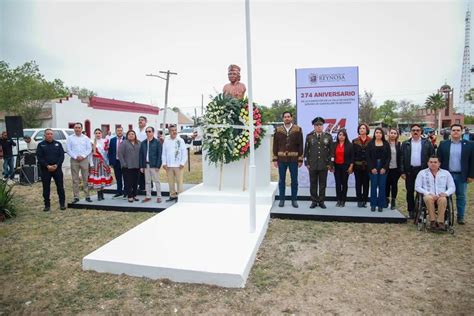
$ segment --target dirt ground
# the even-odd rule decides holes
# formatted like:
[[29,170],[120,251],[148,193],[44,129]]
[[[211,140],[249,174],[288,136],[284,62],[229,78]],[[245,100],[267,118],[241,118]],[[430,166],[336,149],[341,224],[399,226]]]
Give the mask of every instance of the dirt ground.
[[[465,226],[457,226],[455,235],[418,232],[413,224],[364,224],[282,220],[272,219],[245,288],[241,289],[227,289],[203,285],[173,283],[167,280],[154,280],[81,271],[81,259],[90,252],[152,216],[148,213],[129,213],[70,209],[60,212],[53,192],[53,210],[49,213],[42,213],[41,184],[37,183],[30,187],[16,186],[15,190],[21,210],[16,218],[0,224],[0,315],[21,314],[37,315],[54,314],[234,314],[404,314],[427,314],[472,315],[474,310],[474,245],[473,184],[469,185],[469,200]],[[192,173],[186,173],[186,183],[200,182],[199,162],[200,156],[193,156]],[[71,199],[71,180],[66,178],[67,200]],[[398,201],[404,211],[402,179]]]

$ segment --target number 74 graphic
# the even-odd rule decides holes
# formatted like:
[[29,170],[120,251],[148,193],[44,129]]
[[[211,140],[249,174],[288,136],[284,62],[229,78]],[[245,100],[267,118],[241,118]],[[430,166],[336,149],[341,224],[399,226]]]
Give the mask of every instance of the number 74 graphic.
[[325,129],[325,132],[330,133],[336,133],[341,129],[345,128],[346,124],[346,118],[341,118],[338,122],[337,119],[325,119],[325,122],[327,125]]

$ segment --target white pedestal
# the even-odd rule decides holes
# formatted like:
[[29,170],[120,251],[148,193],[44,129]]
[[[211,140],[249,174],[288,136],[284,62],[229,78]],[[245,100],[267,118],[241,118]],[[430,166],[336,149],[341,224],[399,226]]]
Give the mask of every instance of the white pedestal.
[[[271,165],[271,142],[273,131],[273,127],[269,126],[266,130],[266,134],[259,147],[255,152],[255,159],[257,174],[256,185],[257,189],[266,187],[269,185],[271,177],[270,171]],[[231,189],[244,189],[244,178],[245,180],[245,188],[248,188],[248,178],[249,158],[245,158],[247,159],[223,165],[222,182],[222,190]],[[203,185],[207,187],[218,188],[220,180],[220,167],[210,163],[206,158],[206,151],[203,151],[203,157],[202,161],[203,167]]]
[[267,229],[277,184],[270,182],[270,168],[271,158],[270,147],[271,131],[269,131],[262,144],[256,151],[257,173],[257,185],[256,230],[253,234],[249,232],[249,191],[243,189],[243,161],[225,165],[222,189],[219,191],[219,169],[209,164],[203,159],[203,176],[204,182],[180,194],[178,203],[113,240],[90,254],[83,259],[83,269],[157,279],[166,278],[177,282],[202,283],[228,287],[244,287],[249,273]]

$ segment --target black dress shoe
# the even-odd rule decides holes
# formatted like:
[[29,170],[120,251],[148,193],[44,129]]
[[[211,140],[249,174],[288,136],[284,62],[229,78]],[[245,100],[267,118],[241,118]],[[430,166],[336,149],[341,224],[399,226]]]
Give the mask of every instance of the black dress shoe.
[[166,200],[166,202],[170,202],[177,201],[177,197],[170,197],[170,198]]
[[357,207],[361,208],[363,204],[362,202],[358,201],[357,203]]
[[396,203],[395,199],[391,199],[391,204],[390,202],[391,207],[391,210],[395,210],[396,208]]
[[339,207],[341,206],[341,201],[337,201],[336,205],[334,206]]
[[78,202],[81,200],[78,198],[74,198],[72,202],[73,204]]
[[66,211],[66,206],[62,205],[60,206],[60,210],[64,211],[65,209]]
[[367,207],[367,202],[362,202],[362,207],[365,208]]
[[311,209],[313,209],[318,206],[318,202],[312,202],[310,206]]
[[118,193],[114,195],[113,194],[113,198],[121,197],[123,195]]
[[376,210],[376,209],[373,205],[371,208],[371,212],[375,212]]
[[43,210],[45,212],[49,212],[50,211],[50,207],[49,206],[45,206]]
[[292,205],[294,208],[298,208],[299,207],[297,201],[296,200],[292,200]]
[[280,200],[278,205],[279,207],[283,207],[285,203],[285,201],[284,200]]
[[378,212],[383,212],[383,208],[382,207],[378,207]]
[[86,196],[85,201],[89,202],[93,202],[92,201],[90,197],[87,197]]
[[324,202],[319,202],[319,206],[323,209],[326,209],[327,208]]
[[345,201],[341,201],[340,206],[341,207],[345,207]]

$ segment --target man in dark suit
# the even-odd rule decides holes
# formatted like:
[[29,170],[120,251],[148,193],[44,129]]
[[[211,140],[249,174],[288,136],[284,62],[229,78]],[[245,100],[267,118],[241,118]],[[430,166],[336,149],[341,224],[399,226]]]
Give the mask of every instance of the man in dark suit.
[[117,188],[114,198],[119,197],[123,195],[123,198],[126,198],[125,194],[123,194],[124,183],[121,164],[118,158],[118,149],[123,141],[125,141],[125,138],[123,134],[123,128],[117,125],[116,130],[116,136],[110,139],[108,154],[109,164],[113,167],[116,180],[116,184]]
[[457,221],[460,225],[464,224],[464,217],[466,202],[467,183],[474,182],[474,143],[462,138],[462,126],[459,124],[453,124],[451,127],[451,139],[441,142],[438,149],[437,154],[441,163],[441,168],[449,171],[451,174],[454,180],[456,188],[456,199]]
[[401,148],[402,155],[401,158],[401,177],[405,180],[406,188],[406,193],[407,207],[410,219],[414,219],[415,197],[414,199],[415,191],[415,183],[417,175],[422,169],[426,169],[429,158],[434,154],[434,149],[429,139],[422,139],[421,137],[422,129],[420,125],[415,123],[411,127],[411,138],[403,142]]

